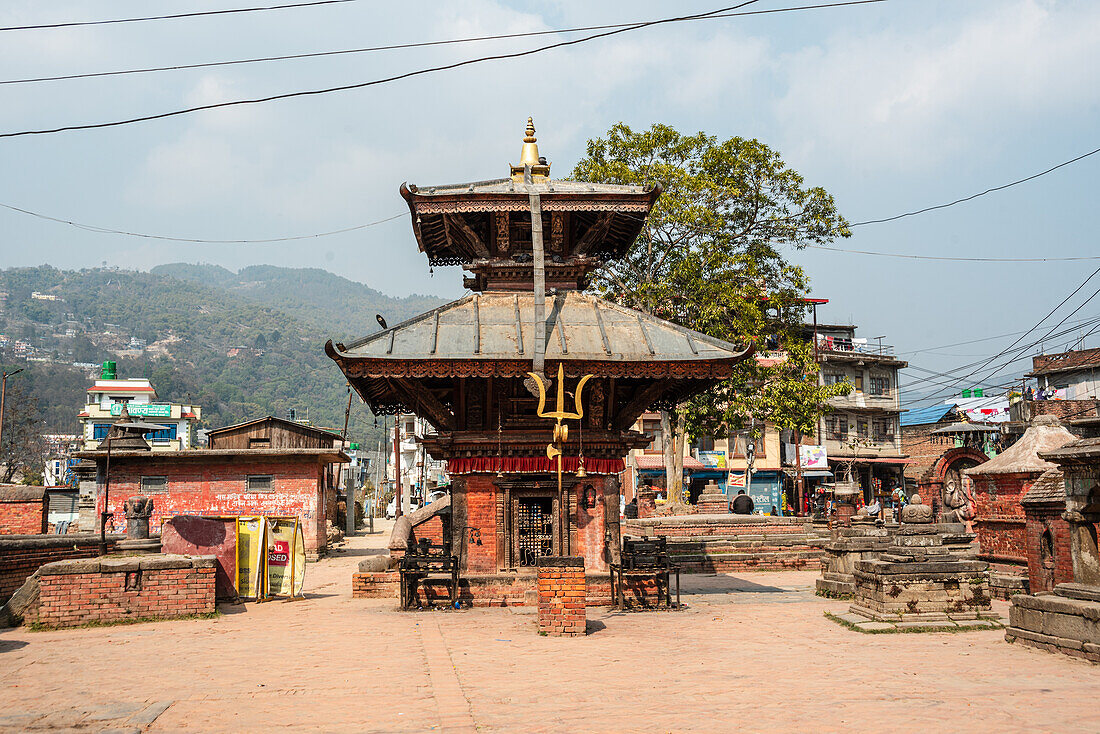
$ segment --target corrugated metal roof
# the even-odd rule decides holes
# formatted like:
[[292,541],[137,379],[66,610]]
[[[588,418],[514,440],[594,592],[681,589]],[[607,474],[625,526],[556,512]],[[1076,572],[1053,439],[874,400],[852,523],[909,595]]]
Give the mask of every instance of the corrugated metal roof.
[[939,422],[950,412],[955,408],[955,405],[942,404],[915,410],[911,410],[901,414],[900,419],[900,424],[902,427],[909,426],[933,424]]
[[[527,293],[491,292],[471,295],[352,343],[337,351],[342,357],[386,359],[491,360],[530,360],[535,350],[534,293]],[[737,346],[584,293],[570,291],[546,298],[546,359],[645,362],[743,359],[745,350]]]

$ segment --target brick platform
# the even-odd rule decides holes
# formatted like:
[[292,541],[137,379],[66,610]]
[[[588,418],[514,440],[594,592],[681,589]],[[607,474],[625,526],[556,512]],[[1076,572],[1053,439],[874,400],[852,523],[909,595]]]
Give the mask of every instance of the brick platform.
[[540,634],[552,636],[583,636],[586,632],[586,582],[583,557],[540,557],[538,561],[538,630]]
[[130,619],[168,619],[215,612],[215,559],[212,555],[195,557],[152,554],[130,557],[107,557],[83,560],[60,561],[43,566],[40,571],[38,600],[25,611],[24,622],[51,628],[74,627],[96,622],[103,623],[123,621]]
[[682,573],[723,573],[752,570],[818,569],[825,553],[824,546],[830,540],[826,530],[817,528],[808,519],[752,515],[715,514],[707,515],[691,515],[645,518],[623,521],[622,535],[649,538],[666,536],[671,560],[680,566]]
[[[459,587],[459,599],[463,604],[475,607],[511,607],[530,606],[536,604],[537,580],[535,569],[524,573],[470,574],[460,576]],[[361,599],[372,598],[392,599],[396,602],[399,596],[399,574],[396,570],[380,572],[359,572],[352,575],[352,597]],[[608,606],[612,605],[610,574],[597,572],[586,575],[586,606]],[[421,581],[417,589],[418,600],[423,604],[442,604],[447,601],[449,592],[445,582],[428,579]]]
[[[5,603],[39,567],[51,562],[79,558],[91,558],[98,555],[99,535],[90,533],[62,535],[33,535],[0,537],[0,604]],[[113,549],[116,541],[124,539],[124,535],[108,535],[108,550]]]

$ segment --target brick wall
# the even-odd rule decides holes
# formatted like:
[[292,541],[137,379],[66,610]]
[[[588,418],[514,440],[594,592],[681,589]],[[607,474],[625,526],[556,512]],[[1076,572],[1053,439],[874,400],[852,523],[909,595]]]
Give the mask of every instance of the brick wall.
[[[1024,507],[1026,519],[1026,548],[1030,593],[1034,594],[1041,591],[1052,591],[1056,584],[1073,582],[1070,530],[1069,525],[1061,516],[1064,509],[1063,504],[1029,504]],[[1054,551],[1049,554],[1044,551],[1044,534],[1049,531]]]
[[466,513],[466,528],[455,528],[456,533],[465,533],[466,562],[466,570],[470,572],[488,572],[497,570],[497,548],[498,542],[496,497],[498,489],[493,482],[494,474],[470,474],[465,477]]
[[538,604],[537,617],[539,634],[552,636],[584,636],[586,629],[586,582],[583,558],[577,557],[539,558],[537,578]]
[[443,543],[443,521],[441,516],[436,515],[422,523],[413,527],[412,532],[416,541],[427,538],[433,546],[441,546]]
[[153,556],[75,561],[64,561],[47,565],[41,569],[38,600],[25,614],[24,621],[52,628],[72,627],[92,623],[115,622],[130,619],[166,619],[215,612],[215,571],[213,557]]
[[1020,499],[1038,478],[1038,473],[1022,474],[978,475],[974,477],[975,520],[974,524],[980,547],[981,559],[1024,565],[1027,561],[1027,537],[1024,512]]
[[904,473],[908,482],[914,483],[930,468],[943,453],[955,446],[953,440],[936,439],[932,437],[931,431],[945,424],[928,424],[915,426],[905,426],[901,428],[902,438],[902,454],[908,454],[912,463],[905,466]]
[[[513,574],[492,574],[460,575],[459,599],[462,603],[477,607],[506,607],[527,605],[537,587],[537,577],[535,573]],[[388,599],[396,603],[399,597],[399,573],[395,571],[379,572],[359,572],[352,576],[352,598],[375,598]],[[606,606],[612,603],[610,575],[605,573],[593,573],[586,576],[586,606]],[[444,603],[449,597],[445,581],[420,583],[417,598],[423,603]]]
[[[157,533],[163,521],[177,515],[237,516],[244,515],[272,515],[299,516],[302,521],[306,552],[313,554],[321,552],[326,544],[326,517],[323,496],[323,469],[313,460],[267,457],[253,459],[245,457],[230,461],[179,461],[148,459],[112,462],[110,484],[110,530],[125,531],[124,501],[131,496],[144,494],[154,501],[154,512],[150,525],[152,531]],[[250,475],[267,475],[272,477],[273,492],[248,492],[245,479]],[[141,491],[141,476],[167,476],[167,491],[150,493]],[[96,512],[102,509],[102,486]]]
[[42,487],[27,487],[15,485],[0,485],[0,535],[20,535],[45,533],[47,529],[48,505],[48,496]]
[[[98,535],[83,533],[74,535],[5,537],[0,538],[0,604],[5,603],[38,568],[48,563],[67,559],[90,558],[98,555]],[[114,543],[125,536],[108,536],[109,549],[113,549]]]

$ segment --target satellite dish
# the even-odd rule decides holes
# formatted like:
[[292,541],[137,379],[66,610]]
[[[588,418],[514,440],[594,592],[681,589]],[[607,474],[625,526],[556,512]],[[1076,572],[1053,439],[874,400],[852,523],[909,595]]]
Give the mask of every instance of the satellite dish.
[[384,329],[388,328],[386,320],[383,318],[381,314],[376,314],[376,319],[380,326]]

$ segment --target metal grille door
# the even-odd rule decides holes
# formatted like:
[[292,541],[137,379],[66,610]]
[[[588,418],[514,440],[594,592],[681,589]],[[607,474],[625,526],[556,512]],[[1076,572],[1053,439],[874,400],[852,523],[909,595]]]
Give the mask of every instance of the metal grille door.
[[553,524],[552,499],[520,499],[517,508],[516,526],[519,561],[519,566],[534,566],[539,556],[553,556]]

